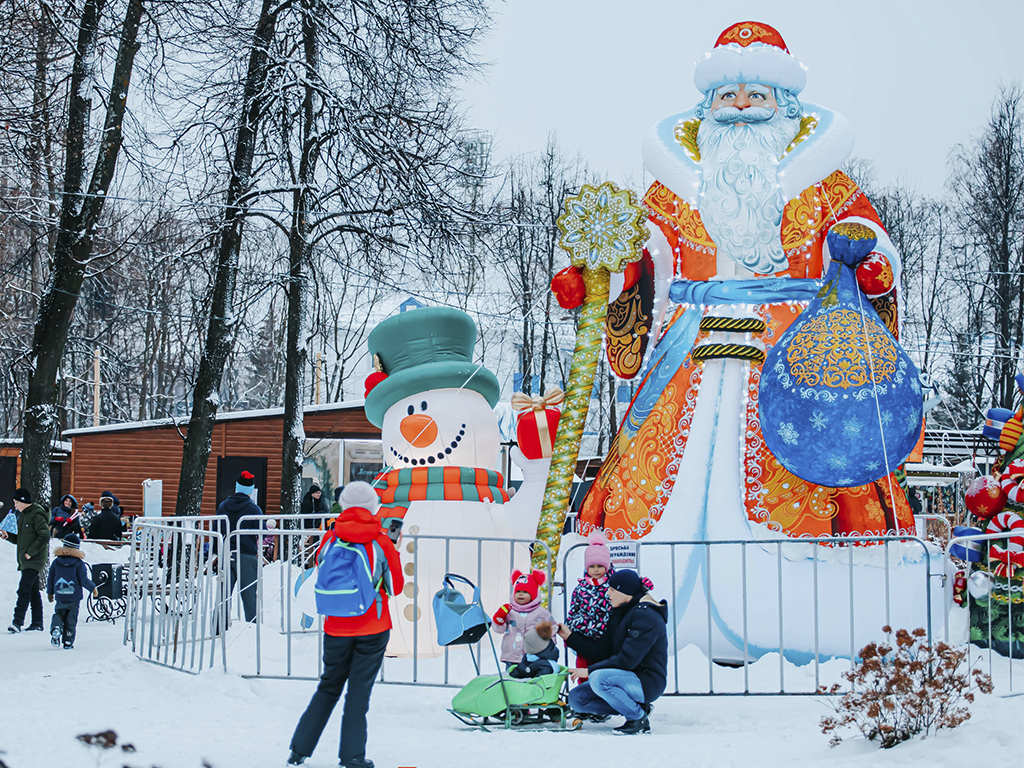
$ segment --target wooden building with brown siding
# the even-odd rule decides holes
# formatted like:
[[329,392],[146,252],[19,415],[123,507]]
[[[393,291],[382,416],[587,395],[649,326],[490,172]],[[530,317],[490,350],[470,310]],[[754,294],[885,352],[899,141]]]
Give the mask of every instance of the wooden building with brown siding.
[[[154,479],[162,480],[162,511],[165,516],[174,515],[184,438],[187,433],[187,422],[178,425],[167,419],[69,430],[62,436],[71,442],[71,454],[68,468],[70,492],[82,503],[89,500],[98,505],[99,494],[108,490],[118,497],[127,515],[137,515],[143,512],[143,480]],[[282,457],[283,408],[218,414],[212,436],[212,451],[208,462],[201,514],[213,514],[218,500],[231,493],[241,469],[247,469],[257,476],[258,503],[268,514],[279,512]],[[307,440],[380,440],[380,430],[366,420],[362,400],[304,407],[304,423]]]

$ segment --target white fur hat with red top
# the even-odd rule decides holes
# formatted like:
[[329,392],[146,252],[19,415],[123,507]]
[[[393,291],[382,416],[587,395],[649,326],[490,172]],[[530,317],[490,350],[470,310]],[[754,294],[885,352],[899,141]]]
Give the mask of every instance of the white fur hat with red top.
[[694,84],[703,93],[726,84],[755,83],[777,87],[798,94],[806,85],[806,69],[789,51],[780,33],[771,26],[760,22],[744,21],[732,25],[719,36],[714,48],[697,62],[694,74]]
[[528,593],[532,600],[537,599],[540,587],[546,582],[546,575],[544,571],[534,569],[529,575],[517,569],[511,574],[512,588],[513,595],[520,591]]

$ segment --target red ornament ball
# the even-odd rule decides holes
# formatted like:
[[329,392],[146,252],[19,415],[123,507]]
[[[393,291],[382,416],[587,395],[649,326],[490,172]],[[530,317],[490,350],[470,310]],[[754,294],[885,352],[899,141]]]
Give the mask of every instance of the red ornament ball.
[[862,292],[870,297],[879,296],[889,292],[893,287],[895,282],[893,269],[889,261],[882,253],[873,252],[858,265],[856,272],[858,284]]
[[994,477],[987,475],[975,479],[966,490],[965,500],[968,510],[977,518],[981,520],[988,520],[1003,510],[1007,502],[1007,496],[1000,486],[999,482]]
[[573,309],[582,305],[586,295],[586,289],[581,270],[573,265],[556,273],[551,282],[551,288],[560,306],[565,309]]

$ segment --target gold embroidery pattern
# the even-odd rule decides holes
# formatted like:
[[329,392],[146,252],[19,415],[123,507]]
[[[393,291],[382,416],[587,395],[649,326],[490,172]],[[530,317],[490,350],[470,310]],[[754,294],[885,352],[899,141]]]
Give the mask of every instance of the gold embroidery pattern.
[[[792,374],[801,384],[812,387],[823,385],[830,388],[858,387],[872,383],[872,367],[876,381],[888,381],[896,371],[897,350],[890,338],[872,318],[862,316],[854,310],[838,309],[813,319],[797,332],[785,354]],[[870,360],[865,334],[870,345]]]
[[801,118],[799,132],[787,147],[783,155],[784,156],[796,148],[802,142],[811,135],[819,123],[818,118],[810,115],[806,115]]
[[680,121],[676,126],[674,130],[674,137],[679,146],[685,150],[692,160],[696,162],[700,162],[700,153],[697,141],[697,135],[700,124],[700,120],[696,119],[692,119],[687,121]]
[[737,28],[729,30],[718,39],[720,44],[736,43],[743,47],[745,47],[755,42],[759,42],[768,38],[775,39],[777,34],[756,23],[748,23],[737,27]]
[[888,330],[898,339],[898,304],[895,290],[888,293],[869,300]]
[[644,347],[644,337],[649,332],[651,319],[643,310],[639,282],[618,296],[609,306],[606,322],[606,347],[610,365],[619,376],[625,378],[634,376],[639,370],[643,359]]

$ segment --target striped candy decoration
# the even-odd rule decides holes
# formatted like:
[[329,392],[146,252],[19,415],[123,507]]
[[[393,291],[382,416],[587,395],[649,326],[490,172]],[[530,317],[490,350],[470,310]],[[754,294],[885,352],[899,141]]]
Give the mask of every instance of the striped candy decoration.
[[[993,572],[998,576],[1013,577],[1017,568],[1024,568],[1024,522],[1019,515],[1011,512],[1001,512],[990,520],[985,531],[988,534],[1016,531],[1017,533],[1004,539],[993,540],[990,544],[989,551],[989,560],[997,562]],[[1006,547],[1000,546],[1005,543]]]
[[1020,482],[1024,477],[1024,460],[1018,459],[1009,464],[1000,476],[999,483],[1001,488],[1006,495],[1009,503],[1019,506],[1024,506],[1024,489],[1022,489]]
[[1024,430],[1024,417],[1022,417],[1022,413],[1019,411],[1006,421],[1000,433],[999,442],[1000,449],[1004,451],[1012,451],[1016,446]]

